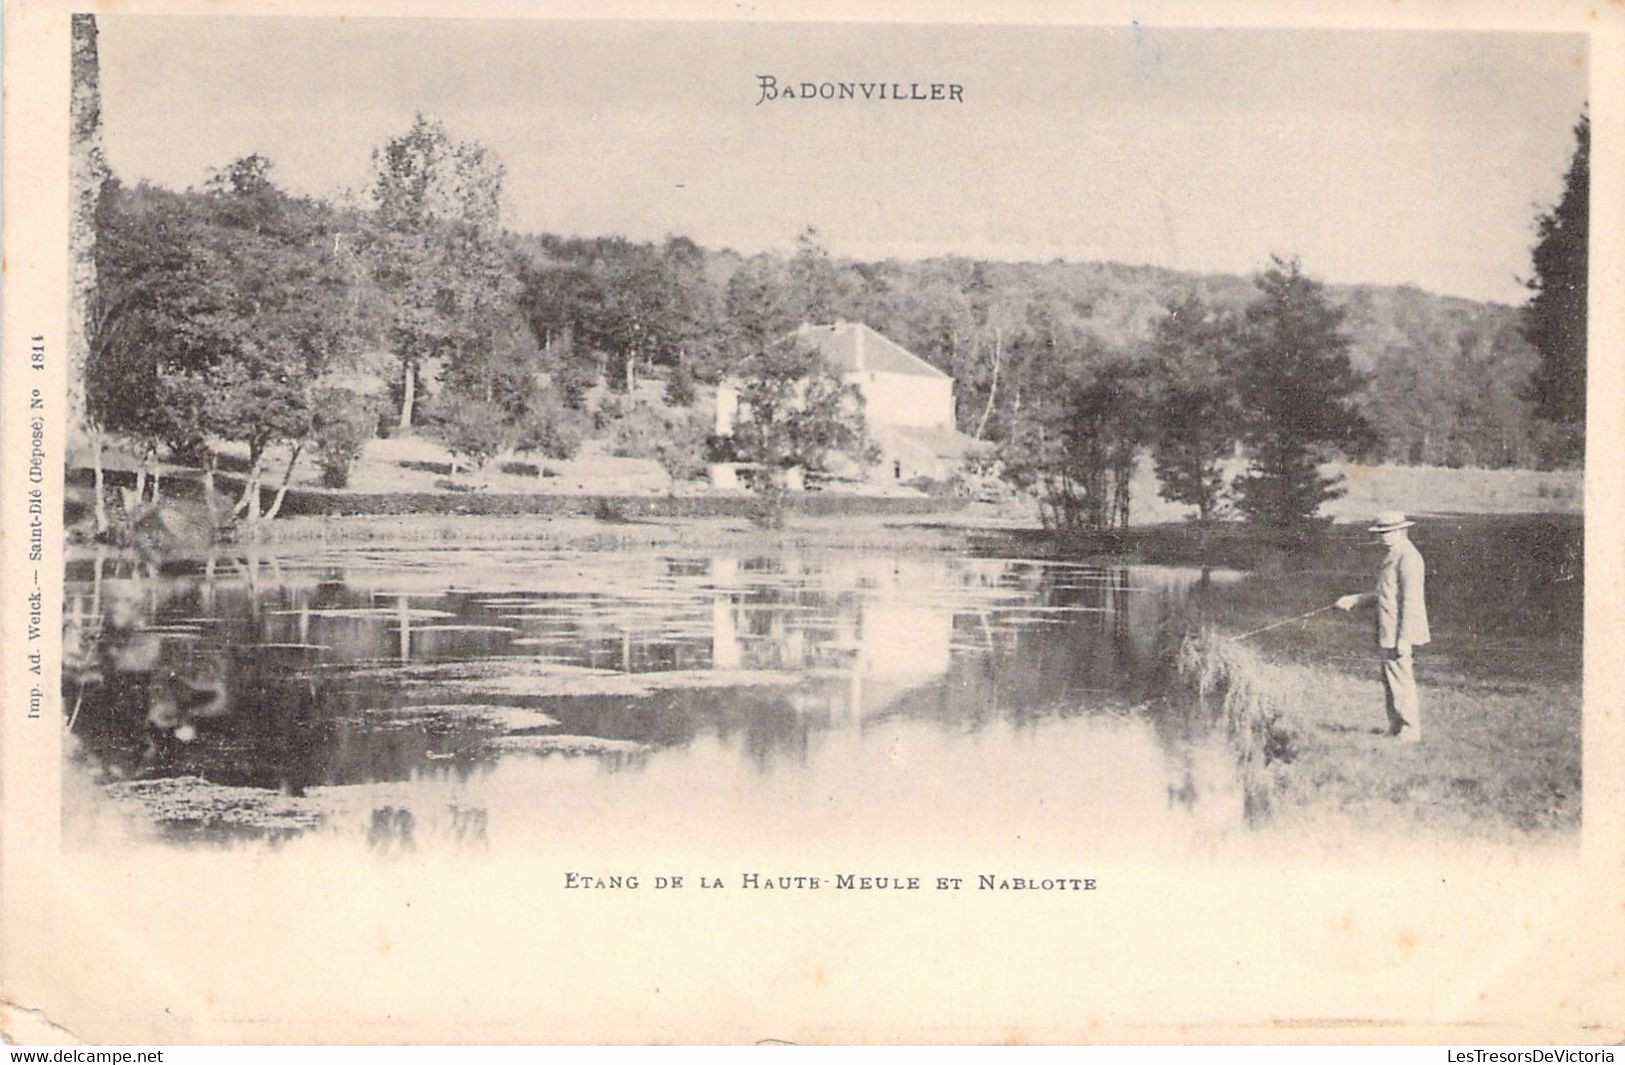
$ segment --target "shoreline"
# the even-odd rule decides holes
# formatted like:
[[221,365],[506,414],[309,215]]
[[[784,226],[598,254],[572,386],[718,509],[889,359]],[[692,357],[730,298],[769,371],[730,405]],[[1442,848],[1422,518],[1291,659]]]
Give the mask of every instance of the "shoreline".
[[[1581,709],[1579,645],[1571,628],[1580,590],[1562,571],[1579,559],[1553,547],[1577,549],[1583,522],[1579,515],[1460,515],[1427,519],[1422,536],[1441,625],[1419,671],[1428,740],[1404,750],[1371,733],[1383,721],[1380,685],[1363,620],[1328,614],[1266,633],[1244,645],[1226,639],[1323,603],[1369,579],[1369,552],[1359,531],[1335,528],[1312,550],[1286,553],[1243,525],[1202,530],[1187,524],[1136,527],[1119,536],[1064,541],[1008,514],[977,505],[951,513],[833,518],[796,516],[785,529],[760,530],[742,518],[676,518],[606,521],[584,516],[498,519],[440,515],[278,520],[286,535],[262,541],[222,545],[215,550],[295,554],[336,548],[499,544],[582,550],[861,551],[947,553],[1106,565],[1181,565],[1246,570],[1247,581],[1216,586],[1185,619],[1186,632],[1208,631],[1211,698],[1177,684],[1246,741],[1236,751],[1258,813],[1286,838],[1335,837],[1384,824],[1422,835],[1499,839],[1568,838],[1578,829],[1581,794],[1578,737]],[[1528,586],[1567,591],[1549,606],[1564,623],[1535,636],[1526,629],[1528,606],[1510,599],[1503,614],[1483,612],[1510,571]],[[69,559],[95,558],[99,551],[134,557],[134,550],[77,545]],[[1517,562],[1506,572],[1485,564],[1492,559]]]

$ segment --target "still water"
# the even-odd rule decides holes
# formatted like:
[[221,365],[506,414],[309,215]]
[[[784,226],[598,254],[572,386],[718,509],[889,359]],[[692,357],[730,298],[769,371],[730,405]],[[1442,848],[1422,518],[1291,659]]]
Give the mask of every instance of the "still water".
[[669,550],[608,551],[484,545],[441,549],[357,547],[214,557],[156,567],[111,554],[70,564],[66,597],[64,695],[76,764],[111,793],[142,798],[146,817],[164,836],[195,841],[331,833],[387,851],[444,843],[483,847],[539,841],[563,821],[614,832],[621,843],[705,834],[768,840],[874,832],[930,843],[1052,829],[1084,843],[1194,837],[1234,830],[1242,804],[1222,745],[1158,699],[1158,653],[1193,587],[1233,576],[1161,567],[1114,567],[911,552],[692,553]]

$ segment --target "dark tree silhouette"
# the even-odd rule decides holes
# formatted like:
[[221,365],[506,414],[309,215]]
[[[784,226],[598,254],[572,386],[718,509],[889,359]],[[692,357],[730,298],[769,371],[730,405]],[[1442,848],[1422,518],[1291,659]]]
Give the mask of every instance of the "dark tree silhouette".
[[1537,415],[1565,430],[1562,459],[1575,459],[1583,448],[1586,405],[1586,374],[1589,190],[1589,116],[1583,113],[1575,128],[1576,146],[1560,201],[1554,209],[1538,218],[1538,240],[1533,252],[1534,275],[1526,284],[1535,293],[1523,310],[1523,333],[1541,359],[1529,384]]
[[1249,520],[1276,529],[1301,530],[1312,523],[1322,503],[1343,494],[1340,479],[1321,475],[1319,465],[1332,447],[1360,447],[1370,440],[1370,429],[1351,401],[1366,383],[1348,361],[1349,340],[1341,330],[1344,312],[1327,300],[1323,286],[1304,275],[1297,259],[1277,259],[1255,280],[1261,294],[1246,308],[1237,364],[1237,394],[1250,461],[1248,472],[1237,480],[1238,505]]
[[1153,438],[1153,459],[1162,497],[1170,501],[1197,507],[1197,521],[1205,523],[1217,516],[1226,486],[1221,462],[1232,454],[1238,435],[1238,412],[1229,376],[1236,346],[1237,326],[1233,316],[1217,314],[1196,294],[1169,306],[1167,315],[1156,323],[1143,368],[1148,377],[1150,428]]

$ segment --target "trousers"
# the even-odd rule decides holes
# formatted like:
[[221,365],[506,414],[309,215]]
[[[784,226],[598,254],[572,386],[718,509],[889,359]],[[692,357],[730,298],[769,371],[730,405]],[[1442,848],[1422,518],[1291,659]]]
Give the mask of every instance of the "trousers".
[[1397,733],[1406,726],[1420,729],[1420,703],[1414,676],[1412,648],[1402,644],[1397,657],[1385,657],[1382,668],[1388,726],[1391,733]]

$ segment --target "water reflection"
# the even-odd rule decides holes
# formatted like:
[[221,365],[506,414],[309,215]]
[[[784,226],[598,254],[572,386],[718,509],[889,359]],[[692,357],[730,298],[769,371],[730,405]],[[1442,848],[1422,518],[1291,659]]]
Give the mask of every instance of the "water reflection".
[[[928,733],[935,762],[910,771],[936,780],[970,750],[985,768],[1018,780],[1031,768],[1031,748],[1015,749],[1010,738],[1027,732],[1086,747],[1073,770],[1139,792],[1150,756],[1154,780],[1175,807],[1194,802],[1191,737],[1144,712],[1161,630],[1172,622],[1198,573],[1154,567],[1102,567],[942,555],[840,552],[760,555],[555,551],[527,546],[341,550],[217,557],[156,568],[105,554],[71,563],[67,583],[64,688],[79,759],[105,780],[139,781],[181,796],[185,780],[296,797],[361,786],[404,785],[389,803],[373,804],[364,817],[366,840],[380,852],[409,852],[424,832],[415,802],[432,795],[440,830],[462,843],[483,843],[493,831],[491,810],[469,795],[521,776],[533,793],[556,786],[567,764],[592,767],[597,788],[637,791],[615,780],[698,759],[712,776],[738,767],[789,782],[823,779],[835,763],[875,773],[873,751]],[[841,790],[884,800],[882,781],[850,779]],[[1138,735],[1131,765],[1106,729]]]

